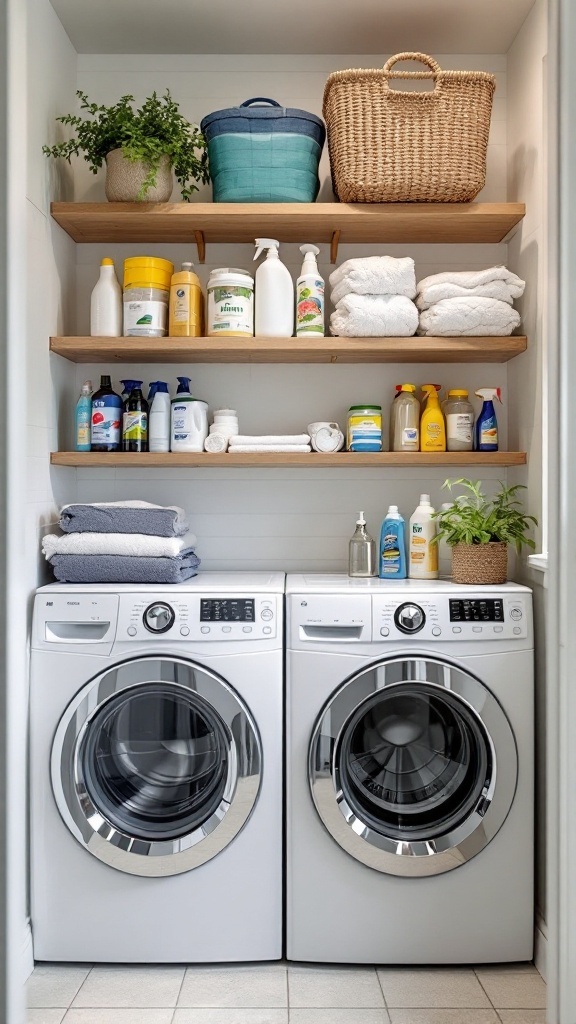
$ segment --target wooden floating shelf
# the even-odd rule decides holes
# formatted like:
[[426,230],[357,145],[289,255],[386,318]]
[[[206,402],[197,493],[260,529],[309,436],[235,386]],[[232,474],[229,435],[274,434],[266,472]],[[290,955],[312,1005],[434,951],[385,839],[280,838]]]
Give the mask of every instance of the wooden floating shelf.
[[201,263],[206,243],[253,243],[256,236],[274,237],[283,242],[301,242],[303,238],[331,245],[331,261],[336,262],[338,244],[419,243],[498,243],[507,237],[526,214],[523,203],[369,204],[320,203],[245,204],[205,203],[68,203],[56,202],[51,205],[52,218],[77,242],[104,243],[197,243]]
[[51,337],[49,350],[77,363],[321,363],[458,363],[503,363],[527,350],[527,339],[523,336],[506,337],[475,337],[453,338],[438,337],[380,338],[207,338],[173,338],[151,339],[133,338]]
[[134,468],[185,467],[191,468],[278,467],[317,468],[382,467],[416,467],[427,468],[460,466],[471,469],[488,466],[517,466],[526,464],[526,453],[520,452],[423,453],[385,452],[365,453],[343,452],[326,454],[316,453],[252,453],[248,454],[172,453],[109,453],[64,451],[51,453],[52,465],[89,468],[102,467]]

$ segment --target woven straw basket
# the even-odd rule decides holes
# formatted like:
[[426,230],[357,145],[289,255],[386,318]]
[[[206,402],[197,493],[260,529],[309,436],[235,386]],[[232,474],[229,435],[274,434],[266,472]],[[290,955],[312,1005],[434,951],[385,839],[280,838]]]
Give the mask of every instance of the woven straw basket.
[[452,546],[452,581],[459,584],[501,584],[507,581],[507,545],[502,542],[491,542],[486,544],[468,544],[460,543]]
[[[344,70],[329,75],[324,94],[323,115],[326,122],[334,192],[340,200],[346,202],[468,202],[475,198],[485,184],[487,147],[495,79],[489,72],[443,71],[433,58],[421,53],[405,52],[390,58],[382,69]],[[411,82],[434,78],[434,89],[429,91],[402,91],[390,87],[390,79],[407,79]],[[427,65],[427,71],[401,72],[391,70],[395,62],[415,59]]]

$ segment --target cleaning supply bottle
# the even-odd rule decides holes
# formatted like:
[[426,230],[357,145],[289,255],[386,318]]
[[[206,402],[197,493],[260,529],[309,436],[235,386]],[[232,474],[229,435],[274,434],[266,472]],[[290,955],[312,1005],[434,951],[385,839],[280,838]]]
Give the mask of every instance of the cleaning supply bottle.
[[390,430],[389,451],[418,451],[420,446],[420,404],[415,394],[416,389],[413,384],[402,384],[397,386],[397,394],[392,403],[390,419]]
[[123,403],[120,396],[111,388],[111,379],[109,375],[101,375],[100,387],[92,396],[91,406],[92,410],[91,421],[91,451],[110,452],[119,451],[121,444]]
[[91,418],[92,404],[91,400],[92,390],[92,380],[87,380],[82,384],[81,389],[80,396],[76,405],[75,414],[75,450],[89,452],[91,449]]
[[159,381],[154,383],[155,390],[150,407],[148,442],[148,452],[169,452],[170,446],[171,406],[168,386],[166,382]]
[[116,276],[113,259],[103,258],[101,262],[99,278],[91,294],[90,321],[90,336],[111,337],[120,337],[122,333],[123,311],[123,301],[122,290]]
[[420,448],[422,452],[446,452],[446,435],[445,422],[439,401],[436,386],[432,384],[422,385],[422,391],[427,395],[426,404],[420,420]]
[[325,307],[325,283],[319,274],[316,258],[320,251],[318,247],[312,244],[304,244],[299,247],[304,256],[301,273],[297,280],[296,291],[296,336],[314,335],[323,338],[325,331],[324,321]]
[[501,404],[501,388],[482,388],[475,391],[475,395],[483,399],[483,406],[476,422],[476,451],[494,452],[498,450],[498,428],[496,415],[493,402],[497,399]]
[[391,505],[382,524],[379,557],[379,577],[385,579],[405,579],[407,575],[405,537],[405,522],[396,505]]
[[256,252],[253,260],[258,259],[263,250],[267,250],[266,260],[258,267],[255,277],[255,335],[265,337],[291,337],[294,329],[294,287],[291,274],[279,258],[279,241],[268,238],[257,238],[256,243]]
[[190,392],[190,378],[178,376],[179,384],[177,394],[171,401],[171,451],[176,452],[202,452],[204,448],[204,442],[209,432],[208,423],[208,405],[203,401],[195,399]]
[[122,436],[122,451],[127,452],[148,452],[148,423],[149,407],[148,402],[143,398],[141,387],[134,387],[124,405]]
[[143,382],[138,380],[124,379],[119,382],[123,385],[123,389],[121,395],[123,403],[129,398],[130,394],[135,387],[141,387]]
[[171,278],[169,309],[169,335],[175,337],[201,337],[203,328],[203,295],[200,280],[193,270],[193,262],[183,262],[181,271],[174,273]]
[[448,392],[448,396],[442,407],[446,423],[447,451],[469,451],[473,450],[474,434],[474,409],[468,398],[468,390],[454,389]]
[[360,511],[355,532],[349,543],[349,576],[363,578],[376,576],[376,543],[366,530],[366,522],[363,511]]
[[433,541],[437,534],[436,522],[432,517],[435,511],[432,505],[428,494],[422,494],[417,507],[410,520],[409,561],[409,577],[420,579],[437,579],[439,574],[438,565],[438,544]]

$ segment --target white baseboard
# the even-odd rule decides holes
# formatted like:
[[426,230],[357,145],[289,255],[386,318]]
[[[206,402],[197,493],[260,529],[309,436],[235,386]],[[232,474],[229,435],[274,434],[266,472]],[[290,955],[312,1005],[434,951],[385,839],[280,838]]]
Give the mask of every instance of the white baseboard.
[[22,977],[24,982],[32,973],[34,968],[33,943],[31,924],[30,918],[27,918],[25,924],[23,942],[21,953]]
[[537,917],[535,928],[534,962],[537,969],[544,980],[547,981],[547,949],[548,943],[547,926],[545,921],[541,917]]

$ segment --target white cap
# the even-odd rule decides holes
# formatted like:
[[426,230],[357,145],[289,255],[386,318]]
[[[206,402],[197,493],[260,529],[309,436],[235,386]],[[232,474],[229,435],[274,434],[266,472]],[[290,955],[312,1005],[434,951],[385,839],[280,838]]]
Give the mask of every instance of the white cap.
[[429,505],[431,504],[430,495],[428,494],[422,494],[420,495],[419,504],[422,505]]
[[364,512],[360,510],[359,514],[359,518],[357,521],[357,525],[366,525],[366,521],[364,517]]
[[396,505],[390,505],[388,511],[387,515],[391,514],[398,513],[398,506]]

